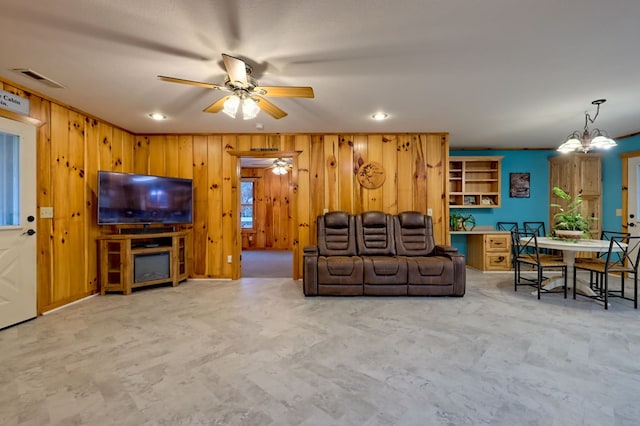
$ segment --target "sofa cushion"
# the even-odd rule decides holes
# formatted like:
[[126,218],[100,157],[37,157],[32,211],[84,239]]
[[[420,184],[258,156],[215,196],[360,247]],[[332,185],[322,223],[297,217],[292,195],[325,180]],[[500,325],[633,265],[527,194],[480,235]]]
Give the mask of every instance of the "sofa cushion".
[[355,222],[353,216],[341,211],[334,211],[318,217],[317,222],[318,254],[321,256],[356,256],[356,251]]
[[363,281],[363,262],[361,258],[356,256],[352,257],[344,256],[332,256],[328,257],[320,256],[317,262],[317,279],[318,285],[326,284],[337,285],[362,285]]
[[389,215],[379,211],[372,211],[359,214],[356,218],[356,229],[357,249],[359,255],[372,255],[393,256],[396,254],[393,224],[393,218]]
[[407,256],[426,256],[431,255],[435,247],[433,232],[432,218],[419,212],[411,211],[403,212],[394,217],[396,249],[398,255]]
[[446,257],[436,256],[430,256],[428,257],[407,257],[408,280],[408,284],[415,285],[451,285],[454,281],[454,266],[452,261]]
[[404,258],[383,256],[363,256],[364,278],[364,284],[383,284],[406,285],[407,281],[407,263]]
[[355,264],[352,258],[348,257],[342,257],[337,256],[330,258],[326,258],[322,259],[326,262],[326,267],[329,274],[336,276],[348,276],[352,275],[355,267]]

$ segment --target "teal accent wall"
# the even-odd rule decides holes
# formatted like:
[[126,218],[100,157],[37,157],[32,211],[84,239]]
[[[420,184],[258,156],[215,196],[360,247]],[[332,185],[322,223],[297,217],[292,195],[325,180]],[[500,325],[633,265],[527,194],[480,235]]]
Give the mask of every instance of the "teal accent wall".
[[[549,171],[548,158],[555,155],[556,151],[552,150],[494,150],[460,151],[450,150],[450,157],[461,156],[502,156],[501,195],[501,207],[491,208],[453,208],[449,211],[466,215],[471,213],[476,221],[476,226],[488,226],[495,227],[498,221],[516,221],[521,224],[526,221],[544,221],[548,232],[549,228],[548,219],[548,191]],[[530,198],[509,198],[509,181],[510,173],[530,173]],[[466,236],[460,235],[452,235],[451,242],[461,252],[466,254]]]
[[[544,221],[548,233],[551,227],[548,221],[549,189],[549,158],[561,154],[554,150],[492,150],[462,151],[450,150],[450,157],[461,156],[503,156],[502,163],[501,190],[502,201],[500,208],[466,208],[451,209],[451,212],[473,215],[476,221],[476,226],[495,226],[498,221],[516,221],[520,223],[527,221]],[[640,135],[618,140],[618,146],[606,151],[602,151],[602,174],[603,184],[602,215],[601,219],[602,229],[609,230],[622,230],[622,218],[615,215],[616,209],[622,209],[622,160],[619,154],[635,151],[640,151]],[[530,173],[530,198],[509,198],[509,173]],[[466,254],[466,236],[452,235],[452,245],[456,246],[461,252]]]

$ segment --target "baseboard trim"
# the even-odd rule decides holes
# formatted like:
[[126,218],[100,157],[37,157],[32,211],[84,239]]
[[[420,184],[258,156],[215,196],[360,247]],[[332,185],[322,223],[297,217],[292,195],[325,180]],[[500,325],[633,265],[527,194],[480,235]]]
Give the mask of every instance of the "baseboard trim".
[[61,306],[47,311],[42,313],[43,316],[63,309],[78,303],[83,302],[89,299],[100,295],[100,293],[96,293],[80,299],[79,299]]

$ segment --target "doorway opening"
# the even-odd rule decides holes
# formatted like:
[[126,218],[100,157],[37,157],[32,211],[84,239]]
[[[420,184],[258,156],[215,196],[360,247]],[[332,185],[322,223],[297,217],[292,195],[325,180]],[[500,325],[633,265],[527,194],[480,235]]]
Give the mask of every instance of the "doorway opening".
[[258,277],[265,278],[272,277],[293,278],[293,208],[292,159],[241,156],[240,161],[240,223],[242,240],[241,277]]

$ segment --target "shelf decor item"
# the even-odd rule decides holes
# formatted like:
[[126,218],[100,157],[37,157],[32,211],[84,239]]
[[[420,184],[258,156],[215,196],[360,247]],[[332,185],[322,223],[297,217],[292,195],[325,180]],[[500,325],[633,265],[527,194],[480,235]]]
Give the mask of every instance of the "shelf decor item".
[[455,213],[450,213],[450,231],[470,231],[474,229],[476,225],[475,219],[472,214],[466,215]]
[[554,216],[554,222],[553,227],[555,235],[560,238],[579,239],[591,230],[591,222],[597,218],[584,217],[581,212],[582,198],[581,193],[573,197],[562,189],[558,187],[553,187],[553,193],[566,202],[566,207],[556,203],[551,203],[550,206],[560,209]]

